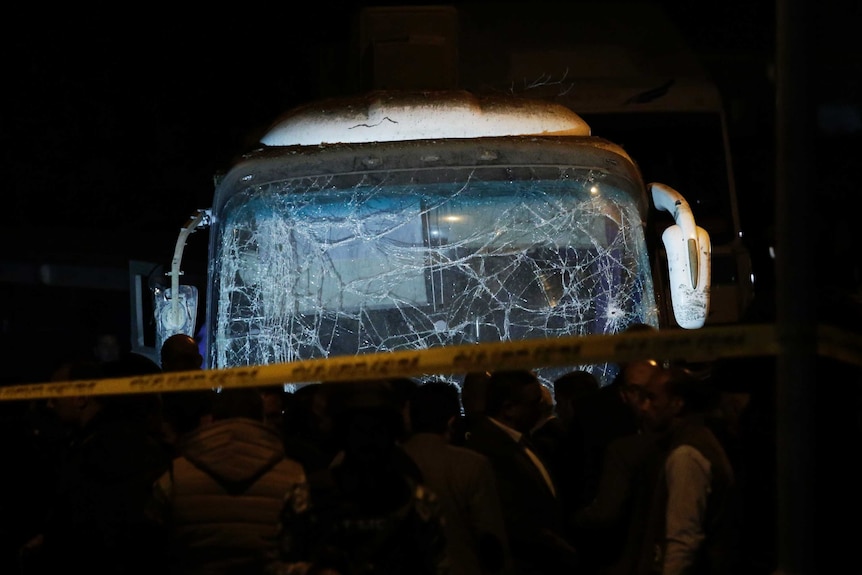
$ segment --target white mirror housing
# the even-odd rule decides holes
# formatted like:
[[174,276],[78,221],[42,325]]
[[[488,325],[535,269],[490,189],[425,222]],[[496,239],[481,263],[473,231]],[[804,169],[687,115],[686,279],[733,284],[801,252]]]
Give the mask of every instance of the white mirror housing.
[[707,230],[697,226],[689,204],[681,194],[665,184],[653,183],[648,185],[655,207],[671,214],[675,222],[663,232],[662,239],[667,255],[669,279],[672,305],[675,318],[680,327],[687,329],[697,329],[704,325],[709,309],[711,274],[711,243]]

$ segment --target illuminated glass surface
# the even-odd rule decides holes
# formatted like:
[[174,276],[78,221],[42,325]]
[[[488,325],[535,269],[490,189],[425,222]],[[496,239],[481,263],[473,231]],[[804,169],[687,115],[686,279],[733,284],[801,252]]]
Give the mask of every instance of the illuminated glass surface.
[[[304,359],[451,345],[619,332],[632,322],[659,323],[642,224],[631,190],[622,189],[627,181],[597,171],[573,168],[508,168],[418,170],[290,179],[249,187],[231,196],[222,209],[220,232],[214,243],[216,294],[211,358],[217,367],[280,363]],[[604,381],[611,377],[614,366],[585,366]],[[549,381],[569,368],[541,370],[542,380]]]

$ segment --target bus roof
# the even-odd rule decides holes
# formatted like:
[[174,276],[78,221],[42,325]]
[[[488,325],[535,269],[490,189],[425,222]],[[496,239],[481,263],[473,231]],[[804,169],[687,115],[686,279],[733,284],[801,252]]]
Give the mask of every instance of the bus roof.
[[538,135],[590,136],[590,128],[584,120],[569,108],[552,102],[514,97],[480,97],[465,91],[374,91],[360,96],[328,99],[300,106],[283,115],[261,139],[261,143],[271,146],[314,145],[329,143],[357,143],[435,139]]

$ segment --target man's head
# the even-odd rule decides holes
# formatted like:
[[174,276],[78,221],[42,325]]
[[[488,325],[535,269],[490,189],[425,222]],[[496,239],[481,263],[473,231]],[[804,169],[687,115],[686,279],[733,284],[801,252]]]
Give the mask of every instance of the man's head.
[[61,397],[52,397],[47,400],[47,406],[55,415],[62,424],[75,428],[83,428],[101,408],[101,404],[92,397],[82,396],[63,396]]
[[165,340],[160,351],[161,369],[165,372],[190,371],[200,369],[203,362],[203,358],[200,353],[197,343],[194,338],[186,334],[180,333],[172,335]]
[[601,388],[598,379],[590,372],[583,370],[573,370],[562,375],[553,382],[553,390],[556,414],[562,420],[567,423],[573,420],[579,404],[583,399],[597,392]]
[[655,360],[649,359],[632,361],[627,363],[622,367],[619,391],[623,402],[637,412],[639,407],[641,391],[653,374],[661,369],[659,365]]
[[528,433],[536,423],[541,415],[542,403],[542,385],[535,374],[528,370],[493,371],[488,381],[487,400],[486,405],[487,415],[523,433]]
[[112,333],[100,333],[96,338],[93,348],[93,355],[95,360],[101,362],[106,362],[119,360],[121,352],[121,348],[117,335]]
[[452,425],[461,412],[461,406],[458,388],[451,383],[444,381],[430,381],[418,387],[415,391],[410,407],[410,414],[414,433],[426,433],[445,434],[450,431]]
[[334,438],[345,454],[353,460],[369,463],[387,458],[396,444],[406,434],[400,394],[394,390],[390,380],[382,379],[365,381],[350,381],[324,384],[330,387],[332,403],[331,408]]
[[671,367],[666,369],[662,368],[655,370],[641,390],[640,411],[644,428],[653,431],[665,431],[673,424],[674,418],[695,412],[703,412],[708,409],[710,395],[708,385],[699,379],[692,372],[680,367]]
[[[82,428],[102,409],[105,398],[100,396],[59,396],[46,399],[46,407],[52,411],[60,422],[73,428]],[[52,375],[52,381],[59,381],[93,379],[99,379],[104,377],[104,365],[94,361],[85,360],[68,362],[57,368]]]
[[[620,372],[617,378],[619,385],[619,391],[622,401],[628,405],[637,413],[640,399],[639,394],[640,389],[659,366],[659,362],[653,359],[644,359],[631,361],[620,364]],[[657,331],[656,327],[645,323],[638,322],[628,325],[623,333],[652,333]]]

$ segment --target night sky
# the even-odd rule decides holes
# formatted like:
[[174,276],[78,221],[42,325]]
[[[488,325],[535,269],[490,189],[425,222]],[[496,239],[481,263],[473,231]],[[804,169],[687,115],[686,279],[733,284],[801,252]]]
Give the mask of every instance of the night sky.
[[[128,318],[128,294],[107,291],[94,301],[16,279],[9,282],[8,265],[64,262],[123,267],[130,260],[160,261],[169,267],[178,230],[196,208],[210,207],[214,174],[227,170],[232,160],[250,147],[277,115],[292,106],[332,92],[347,92],[351,20],[361,5],[354,3],[317,3],[301,11],[282,9],[271,13],[237,9],[178,16],[143,4],[110,12],[74,12],[66,14],[33,14],[6,21],[1,41],[5,80],[0,125],[4,225],[0,231],[0,262],[6,266],[0,278],[0,326],[6,343],[27,339],[52,348],[68,345],[69,334],[121,328]],[[728,106],[743,220],[748,222],[759,251],[768,241],[773,199],[774,88],[770,72],[775,56],[775,4],[737,0],[716,7],[675,0],[663,3],[717,81]],[[840,104],[837,109],[861,109],[855,80],[860,77],[860,51],[847,48],[860,20],[859,2],[813,14],[808,27],[818,103]],[[830,168],[841,172],[851,166],[846,143],[858,148],[858,132],[820,135],[841,152]],[[560,5],[539,2],[522,5],[553,18],[572,17],[573,2],[562,13]],[[193,235],[188,250],[201,250]],[[840,132],[849,124],[843,119],[836,122]],[[30,349],[30,344],[13,344],[13,349]],[[830,177],[845,183],[844,175]]]
[[[194,16],[147,13],[113,18],[107,13],[75,13],[52,22],[28,21],[4,39],[6,89],[2,120],[3,156],[7,222],[54,237],[53,228],[113,230],[114,240],[106,252],[134,256],[123,252],[131,248],[144,257],[164,252],[141,245],[139,234],[153,229],[174,231],[195,208],[208,207],[213,189],[212,177],[248,148],[281,111],[327,92],[351,90],[346,78],[350,47],[350,24],[360,5],[355,3],[323,3],[297,13],[284,10],[271,14],[240,10]],[[773,16],[768,3],[736,2],[706,14],[681,2],[666,2],[669,15],[678,22],[711,66],[726,92],[744,114],[769,115],[754,98],[767,96]],[[548,3],[531,3],[534,20],[578,17],[572,8]],[[32,248],[35,258],[51,252],[53,247],[40,239]],[[740,79],[759,90],[760,96],[738,85]],[[538,23],[524,33],[541,33]]]
[[[209,206],[213,175],[253,143],[255,134],[282,109],[314,95],[314,45],[308,37],[291,36],[297,25],[236,20],[215,26],[212,17],[194,23],[166,19],[154,26],[96,24],[85,20],[77,26],[53,24],[39,35],[19,35],[5,51],[10,64],[2,123],[6,191],[18,226],[44,228],[86,228],[116,231],[116,241],[127,232],[179,227],[194,208]],[[134,246],[146,253],[136,240]]]

